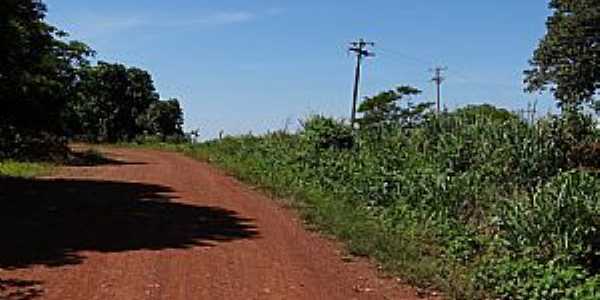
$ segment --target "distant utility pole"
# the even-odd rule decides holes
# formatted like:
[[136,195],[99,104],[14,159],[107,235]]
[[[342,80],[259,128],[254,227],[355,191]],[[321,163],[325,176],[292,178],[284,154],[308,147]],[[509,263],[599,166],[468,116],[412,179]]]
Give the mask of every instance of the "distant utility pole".
[[528,109],[524,112],[526,112],[526,120],[532,125],[536,124],[535,123],[535,119],[537,112],[537,100],[532,104],[533,103],[528,103]]
[[528,103],[528,107],[526,110],[522,109],[519,111],[522,119],[528,122],[532,125],[535,124],[535,119],[537,115],[537,99],[536,101],[532,103]]
[[353,94],[352,110],[351,115],[351,125],[354,126],[356,119],[356,115],[357,105],[359,94],[359,88],[361,73],[361,67],[362,61],[364,57],[372,57],[376,55],[367,49],[370,46],[374,48],[375,44],[371,42],[367,42],[360,38],[358,42],[352,42],[349,51],[356,53],[357,58],[357,62],[356,66],[354,87]]
[[442,72],[447,70],[447,68],[445,67],[437,67],[431,70],[434,72],[434,78],[433,76],[432,81],[436,83],[437,89],[436,111],[439,114],[441,110],[441,86],[443,82],[446,78],[442,76]]

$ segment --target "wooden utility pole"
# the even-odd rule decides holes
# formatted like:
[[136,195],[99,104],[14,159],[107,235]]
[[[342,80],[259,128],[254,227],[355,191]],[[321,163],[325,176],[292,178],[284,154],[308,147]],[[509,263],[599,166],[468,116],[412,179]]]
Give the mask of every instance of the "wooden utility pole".
[[530,121],[533,126],[535,124],[535,120],[537,113],[537,99],[532,103],[534,104],[529,104],[530,116]]
[[356,115],[357,105],[359,94],[359,89],[361,74],[361,67],[362,61],[364,57],[372,57],[376,55],[372,52],[368,51],[367,47],[372,46],[374,48],[375,44],[371,42],[367,42],[360,38],[358,42],[352,42],[349,51],[356,53],[357,59],[355,74],[355,78],[354,85],[352,106],[351,117],[351,124],[353,128],[356,120]]
[[532,105],[531,101],[528,105],[527,109],[522,109],[519,111],[522,119],[527,122],[528,122],[532,125],[536,124],[535,123],[535,119],[537,115],[537,99]]
[[443,82],[446,78],[442,76],[442,72],[447,70],[447,68],[445,67],[437,67],[431,71],[435,72],[434,73],[434,78],[433,76],[432,81],[436,83],[437,91],[436,108],[436,112],[439,114],[441,110],[441,86]]

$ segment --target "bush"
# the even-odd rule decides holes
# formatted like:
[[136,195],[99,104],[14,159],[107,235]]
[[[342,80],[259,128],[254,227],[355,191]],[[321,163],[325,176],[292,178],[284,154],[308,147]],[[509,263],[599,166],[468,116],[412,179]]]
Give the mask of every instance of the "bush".
[[563,266],[551,263],[547,264],[539,263],[533,260],[525,259],[513,260],[508,258],[504,258],[499,260],[490,262],[482,266],[474,279],[475,284],[478,288],[493,292],[495,297],[501,299],[540,300],[591,300],[600,298],[600,276],[590,276],[583,268],[575,266]]
[[0,129],[0,160],[5,159],[11,159],[25,161],[61,161],[65,160],[69,151],[67,146],[66,139],[50,133],[19,130],[13,127],[8,126]]
[[[457,298],[475,298],[471,288],[478,285],[469,278],[490,278],[480,283],[484,298],[487,292],[511,299],[522,297],[570,297],[574,295],[590,295],[597,288],[598,250],[598,202],[600,183],[593,174],[574,171],[568,154],[573,152],[573,130],[564,128],[570,123],[561,118],[548,117],[532,125],[505,111],[484,105],[424,119],[407,127],[399,124],[355,130],[340,121],[320,116],[310,117],[297,134],[275,133],[258,137],[247,135],[184,147],[187,154],[218,163],[243,179],[296,200],[295,204],[303,208],[310,220],[346,241],[353,253],[371,255],[379,259],[390,269],[418,284],[440,288]],[[592,143],[589,124],[575,131],[583,142]],[[520,261],[529,261],[532,271],[523,275],[524,281],[518,279],[527,268],[518,269]]]
[[531,254],[540,259],[550,260],[556,258],[565,257],[574,262],[582,262],[590,265],[599,259],[598,252],[600,248],[600,191],[600,180],[586,172],[573,171],[558,176],[542,187],[530,199],[505,202],[499,224],[502,238],[512,252],[517,253]]
[[600,170],[600,143],[586,143],[577,146],[573,148],[570,154],[570,159],[576,167],[598,170]]
[[334,119],[321,116],[313,116],[303,123],[303,130],[301,134],[301,139],[309,144],[313,145],[317,149],[351,149],[354,145],[354,141],[352,133],[352,128],[348,125],[343,124],[343,122],[335,120]]

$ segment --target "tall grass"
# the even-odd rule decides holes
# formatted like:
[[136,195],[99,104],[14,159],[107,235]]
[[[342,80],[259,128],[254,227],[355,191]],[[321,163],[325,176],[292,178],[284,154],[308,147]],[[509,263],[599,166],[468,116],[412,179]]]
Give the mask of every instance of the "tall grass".
[[575,170],[572,161],[574,141],[594,141],[593,130],[579,130],[577,135],[564,126],[561,118],[547,118],[534,125],[529,125],[510,113],[491,109],[468,108],[438,117],[429,116],[421,123],[409,128],[391,125],[371,127],[355,132],[341,122],[322,117],[313,117],[305,122],[303,130],[297,134],[275,133],[259,137],[251,136],[231,137],[194,146],[182,145],[178,149],[198,158],[210,160],[230,170],[241,178],[293,200],[310,221],[321,229],[346,241],[351,253],[375,257],[389,270],[413,283],[442,290],[451,298],[554,299],[597,299],[599,288],[598,263],[600,216],[600,181],[594,173]]

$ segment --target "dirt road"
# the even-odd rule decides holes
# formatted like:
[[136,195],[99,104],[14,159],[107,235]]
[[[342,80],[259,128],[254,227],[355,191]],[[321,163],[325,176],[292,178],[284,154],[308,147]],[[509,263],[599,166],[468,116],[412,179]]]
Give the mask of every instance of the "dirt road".
[[291,212],[272,200],[207,165],[176,154],[145,150],[110,149],[105,152],[113,161],[95,166],[64,167],[54,177],[32,180],[0,179],[0,299],[20,300],[31,299],[171,299],[175,300],[210,299],[418,299],[414,289],[401,285],[393,279],[382,279],[374,267],[363,260],[344,262],[340,245],[304,229],[300,220]]

